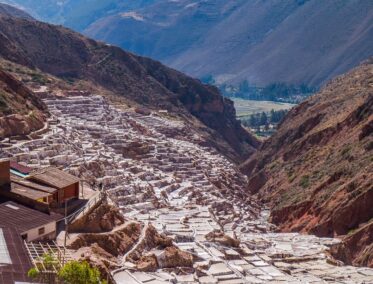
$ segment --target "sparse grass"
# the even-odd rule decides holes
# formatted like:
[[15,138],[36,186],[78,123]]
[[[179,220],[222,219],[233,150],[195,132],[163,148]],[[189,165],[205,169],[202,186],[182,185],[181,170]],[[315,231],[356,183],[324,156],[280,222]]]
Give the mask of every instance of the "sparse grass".
[[43,85],[47,83],[47,80],[42,75],[37,73],[33,73],[32,75],[31,73],[31,80],[36,83],[42,84]]
[[347,234],[347,235],[351,235],[355,233],[360,229],[358,228],[352,228],[354,229],[350,229]]
[[310,177],[307,175],[303,175],[305,176],[302,176],[300,181],[299,184],[301,187],[305,189],[309,187],[310,185]]

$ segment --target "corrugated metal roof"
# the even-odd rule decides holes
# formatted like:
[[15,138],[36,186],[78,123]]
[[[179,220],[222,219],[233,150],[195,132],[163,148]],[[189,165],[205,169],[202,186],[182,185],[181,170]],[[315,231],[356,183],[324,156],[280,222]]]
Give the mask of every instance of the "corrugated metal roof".
[[31,179],[48,185],[60,189],[64,188],[75,183],[79,182],[79,178],[76,177],[65,172],[54,167],[47,167],[49,168],[41,169],[31,173],[27,179]]
[[17,228],[22,233],[31,229],[43,226],[52,222],[60,220],[64,217],[62,215],[54,213],[48,214],[29,208],[14,202],[8,202],[0,204],[0,222],[1,226],[13,228]]

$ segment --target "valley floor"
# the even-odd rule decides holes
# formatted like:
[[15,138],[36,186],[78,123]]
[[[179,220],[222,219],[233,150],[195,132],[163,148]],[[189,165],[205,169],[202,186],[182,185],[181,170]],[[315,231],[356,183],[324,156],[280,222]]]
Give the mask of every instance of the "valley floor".
[[[59,98],[49,97],[44,100],[52,114],[47,131],[37,139],[26,141],[14,141],[10,144],[3,142],[0,156],[9,156],[35,167],[53,165],[62,167],[93,185],[102,185],[113,202],[128,219],[142,221],[146,225],[151,224],[160,232],[173,237],[178,247],[195,255],[194,269],[184,270],[159,269],[155,272],[139,272],[126,258],[128,253],[117,260],[123,267],[113,272],[113,276],[117,283],[168,283],[173,280],[179,283],[365,283],[373,283],[373,269],[337,265],[328,255],[328,247],[339,240],[296,234],[271,233],[273,226],[267,223],[268,212],[260,208],[253,199],[245,193],[247,178],[230,162],[211,148],[202,145],[203,139],[185,123],[157,113],[146,116],[118,106],[109,105],[103,97],[91,95]],[[207,240],[205,236],[215,230],[222,230],[227,235],[241,240],[238,248],[223,242]]]

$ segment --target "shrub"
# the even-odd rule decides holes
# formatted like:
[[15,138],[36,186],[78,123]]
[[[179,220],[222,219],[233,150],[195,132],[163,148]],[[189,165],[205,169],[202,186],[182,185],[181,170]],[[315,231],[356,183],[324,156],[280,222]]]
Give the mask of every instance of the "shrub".
[[308,175],[304,175],[306,176],[302,176],[299,184],[303,189],[304,187],[304,189],[309,187],[310,183],[310,179]]
[[97,268],[93,268],[85,261],[81,262],[75,261],[71,261],[66,264],[59,272],[58,276],[62,280],[67,284],[103,284],[107,281],[102,281],[101,278],[100,273]]

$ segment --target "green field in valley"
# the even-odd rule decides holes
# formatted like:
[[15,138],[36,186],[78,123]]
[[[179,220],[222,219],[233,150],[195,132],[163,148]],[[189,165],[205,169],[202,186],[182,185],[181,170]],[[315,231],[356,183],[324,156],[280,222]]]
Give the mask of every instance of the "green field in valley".
[[230,98],[233,100],[235,108],[237,113],[237,117],[244,117],[249,116],[252,114],[262,112],[270,112],[272,109],[276,111],[280,110],[284,110],[292,108],[295,104],[277,102],[269,101],[262,101],[248,100],[236,98]]

